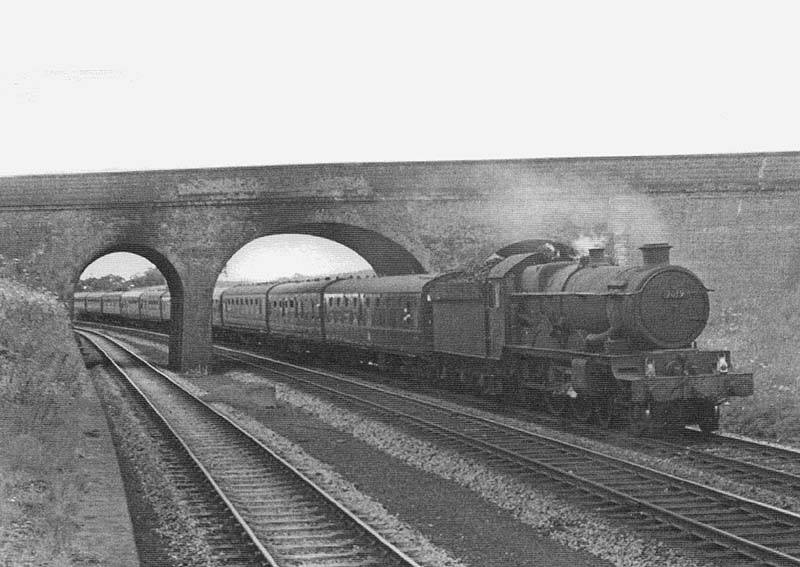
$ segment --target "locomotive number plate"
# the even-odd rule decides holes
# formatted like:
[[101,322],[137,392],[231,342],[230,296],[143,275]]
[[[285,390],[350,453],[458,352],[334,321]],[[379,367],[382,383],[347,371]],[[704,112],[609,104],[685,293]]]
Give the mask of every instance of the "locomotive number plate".
[[663,299],[670,300],[674,300],[683,299],[688,296],[686,290],[679,288],[675,288],[671,289],[668,289],[663,292]]

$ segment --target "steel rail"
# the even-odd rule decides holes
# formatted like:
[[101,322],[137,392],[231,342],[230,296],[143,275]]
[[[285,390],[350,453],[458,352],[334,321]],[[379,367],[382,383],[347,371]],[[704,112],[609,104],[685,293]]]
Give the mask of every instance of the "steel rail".
[[[123,351],[140,365],[169,383],[182,397],[214,417],[215,422],[229,429],[277,463],[311,489],[323,500],[325,504],[356,527],[362,537],[367,537],[375,542],[388,564],[401,565],[409,567],[419,567],[418,563],[351,512],[303,473],[230,419],[210,407],[201,400],[183,388],[168,376],[112,338],[96,331],[81,331],[81,335],[95,334]],[[202,460],[158,409],[149,397],[128,375],[115,361],[114,366],[121,372],[152,409],[165,423],[171,432],[176,437],[198,467],[208,479],[210,483],[262,554],[268,559],[270,567],[280,567],[282,564],[261,540],[242,513],[226,494],[224,489],[214,477],[214,473],[203,464]],[[111,356],[105,349],[101,349],[107,357]]]
[[231,514],[241,526],[252,542],[267,562],[270,567],[281,567],[263,545],[250,527],[213,477],[197,456],[158,408],[150,401],[148,397],[117,361],[110,352],[89,335],[94,334],[113,342],[119,347],[119,343],[100,333],[93,331],[78,330],[78,334],[93,344],[115,368],[118,373],[126,379],[128,383],[138,394],[141,400],[145,402],[151,411],[167,429],[200,471],[215,491],[217,496],[225,505]]
[[[585,482],[587,487],[607,494],[617,502],[625,502],[639,510],[651,509],[666,518],[668,523],[683,525],[687,533],[693,533],[699,536],[705,534],[706,539],[717,542],[724,547],[732,548],[768,565],[800,565],[800,558],[779,551],[680,515],[609,487],[586,479],[577,479]],[[588,455],[594,453],[603,460],[620,463],[629,468],[635,468],[668,482],[676,482],[696,490],[705,491],[718,497],[730,498],[744,506],[755,507],[763,512],[787,519],[796,525],[800,520],[800,516],[782,510],[645,467],[558,440],[541,436],[553,442]],[[442,408],[430,402],[325,372],[300,366],[263,356],[218,346],[216,350],[241,362],[262,368],[264,367],[241,358],[258,360],[260,364],[266,363],[275,364],[347,383],[360,388],[366,388],[442,412]],[[467,414],[467,419],[483,421],[499,428],[529,437],[537,434],[492,420]],[[520,457],[503,448],[470,438],[469,443],[483,450],[501,451],[507,460]],[[311,382],[307,382],[311,387],[325,389],[335,396],[347,398],[360,404],[372,404],[354,396],[350,396],[339,391]],[[576,479],[573,473],[566,474],[556,467],[532,460],[540,468],[558,476]],[[449,434],[464,437],[463,433],[454,430],[448,431],[437,424],[426,424],[440,429]],[[398,413],[397,417],[425,422],[417,417]],[[293,380],[303,380],[294,375],[284,374]],[[378,405],[379,411],[387,411],[382,406]],[[443,410],[452,414],[453,410]]]
[[[766,565],[800,565],[800,557],[788,554],[702,522],[611,487],[535,458],[524,456],[503,447],[470,436],[451,427],[446,427],[347,393],[287,374],[289,378],[303,382],[312,387],[357,404],[367,406],[384,413],[391,412],[394,417],[416,423],[423,427],[460,440],[466,444],[513,462],[530,466],[557,482],[563,482],[592,494],[603,494],[616,503],[626,505],[670,525],[677,525],[687,532]],[[713,498],[729,508],[748,508],[771,518],[792,524],[800,535],[800,516],[786,511],[615,457],[486,418],[464,414],[457,416],[490,425],[495,428],[559,447],[570,452],[608,463],[637,475],[643,475],[662,483],[662,487],[681,486],[689,495],[700,493]],[[401,399],[456,417],[456,410],[440,408],[433,403],[367,385],[327,373],[255,355],[238,353],[233,358],[245,363],[238,356],[260,359],[340,381]]]

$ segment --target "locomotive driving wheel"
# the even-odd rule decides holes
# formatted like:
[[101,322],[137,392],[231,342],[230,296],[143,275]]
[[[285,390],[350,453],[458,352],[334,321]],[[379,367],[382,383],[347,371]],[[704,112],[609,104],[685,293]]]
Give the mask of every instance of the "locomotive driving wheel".
[[595,402],[587,395],[580,394],[575,398],[570,399],[569,403],[571,415],[577,422],[586,423],[590,420],[594,412],[595,406]]
[[482,396],[487,398],[496,396],[498,391],[502,393],[502,385],[498,386],[497,382],[492,374],[483,371],[478,374],[476,387],[479,394]]
[[547,410],[549,413],[555,416],[561,416],[566,412],[567,404],[567,400],[566,396],[550,392],[545,393],[545,402]]
[[661,402],[653,402],[650,407],[651,411],[651,422],[656,431],[663,432],[670,432],[682,429],[684,424],[682,414],[683,409],[680,403],[665,401]]
[[650,418],[650,413],[648,410],[648,405],[643,402],[631,402],[628,410],[629,432],[635,436],[640,436],[647,432],[651,425]]
[[447,389],[453,389],[456,384],[456,373],[447,361],[442,361],[439,366],[437,373],[437,377],[438,385]]
[[597,397],[595,401],[595,409],[594,413],[597,424],[604,429],[609,429],[614,421],[615,412],[617,407],[617,397],[612,394],[605,394]]
[[568,405],[568,398],[563,389],[564,380],[563,371],[558,368],[555,364],[550,363],[546,365],[547,389],[544,397],[545,406],[550,414],[557,416],[563,416],[566,412]]

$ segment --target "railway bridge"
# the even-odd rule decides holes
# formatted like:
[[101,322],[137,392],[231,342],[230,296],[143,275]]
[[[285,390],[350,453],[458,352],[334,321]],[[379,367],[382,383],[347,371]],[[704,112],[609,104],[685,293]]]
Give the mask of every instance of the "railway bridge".
[[545,236],[569,239],[609,236],[623,262],[632,247],[648,242],[669,240],[676,248],[674,257],[704,276],[707,256],[733,246],[737,258],[763,258],[763,250],[739,236],[751,226],[761,228],[764,213],[789,231],[785,215],[800,183],[800,153],[405,163],[332,164],[0,177],[0,256],[20,259],[43,284],[68,302],[82,271],[97,258],[112,252],[124,251],[139,254],[154,263],[166,277],[172,297],[171,366],[183,370],[207,364],[211,339],[210,314],[212,288],[229,258],[246,243],[261,236],[284,233],[317,235],[342,243],[363,256],[381,276],[448,269],[484,259],[494,251],[515,241]]

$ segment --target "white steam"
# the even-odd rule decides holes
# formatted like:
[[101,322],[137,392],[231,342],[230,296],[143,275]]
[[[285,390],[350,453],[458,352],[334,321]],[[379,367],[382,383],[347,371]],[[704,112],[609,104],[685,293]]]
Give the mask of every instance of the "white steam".
[[581,235],[571,243],[572,247],[578,252],[580,256],[585,256],[589,254],[589,250],[597,248],[606,248],[607,242],[607,237],[603,237],[591,234],[593,235]]
[[670,241],[670,231],[655,201],[648,195],[622,180],[595,175],[573,175],[565,165],[561,170],[546,174],[522,173],[515,179],[511,173],[497,181],[508,183],[508,189],[496,191],[493,199],[488,203],[482,203],[477,214],[487,226],[494,228],[497,240],[504,245],[512,242],[536,238],[550,238],[570,243],[583,256],[592,248],[605,248],[608,256],[621,266],[632,266],[640,263],[639,247],[649,243]]

